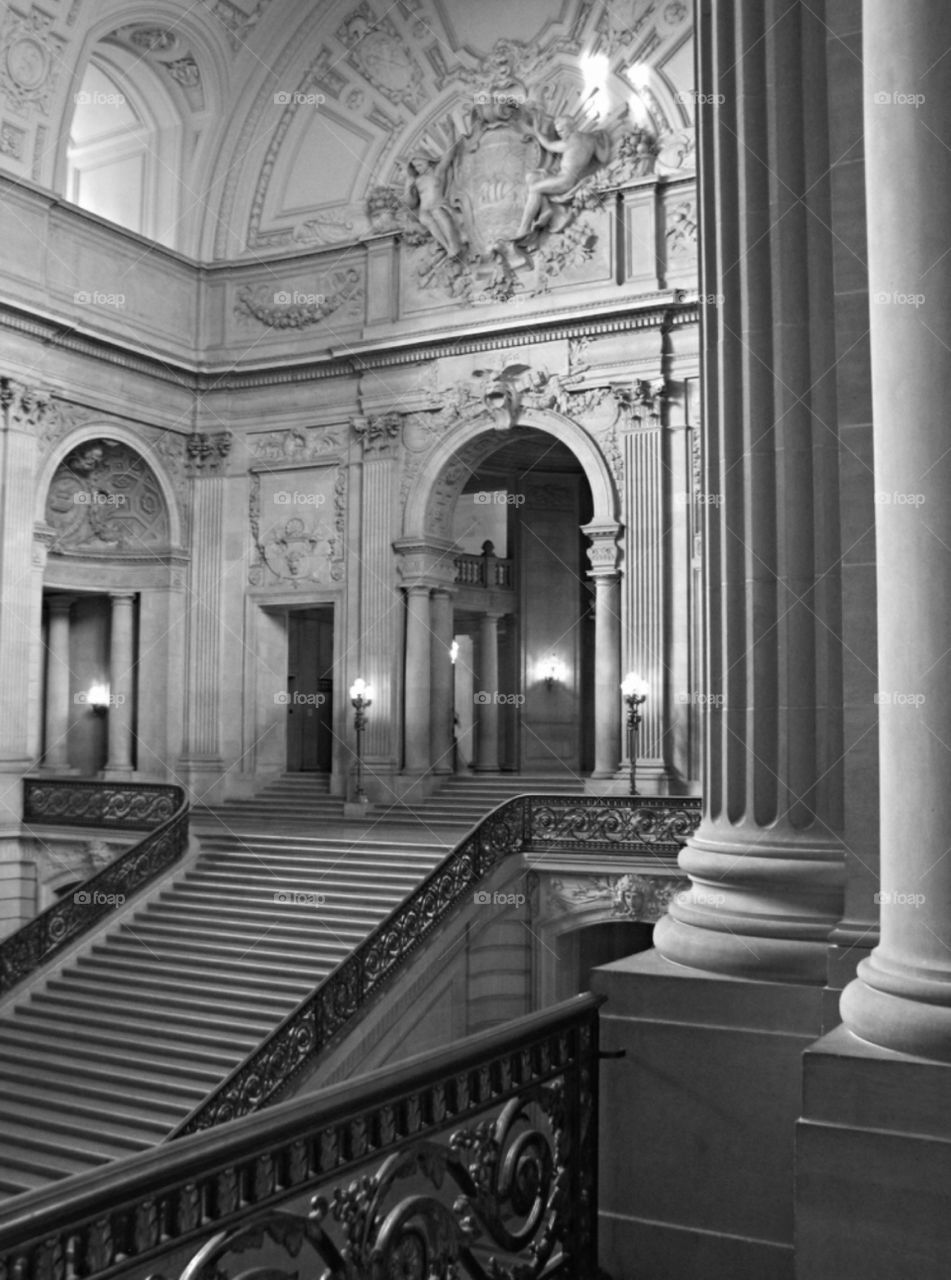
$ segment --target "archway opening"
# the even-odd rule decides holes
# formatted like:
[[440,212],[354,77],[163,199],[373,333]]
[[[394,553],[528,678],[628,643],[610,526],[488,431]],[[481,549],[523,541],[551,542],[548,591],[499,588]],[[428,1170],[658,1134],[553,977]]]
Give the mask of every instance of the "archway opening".
[[453,632],[457,655],[454,686],[457,770],[539,773],[566,772],[579,776],[593,768],[594,738],[593,724],[594,638],[585,536],[580,529],[593,517],[591,487],[577,458],[567,446],[539,428],[525,428],[500,442],[474,469],[456,501],[452,526],[456,571]]

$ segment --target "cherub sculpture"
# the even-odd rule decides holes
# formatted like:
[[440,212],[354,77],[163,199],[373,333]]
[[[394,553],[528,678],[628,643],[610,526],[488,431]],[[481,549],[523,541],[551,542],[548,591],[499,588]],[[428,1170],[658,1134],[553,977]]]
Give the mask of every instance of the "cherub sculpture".
[[561,164],[555,173],[536,169],[528,180],[528,194],[521,222],[515,238],[520,239],[547,226],[554,216],[556,203],[565,203],[582,181],[598,167],[607,163],[610,158],[611,144],[608,134],[602,130],[586,131],[576,126],[571,117],[563,115],[554,120],[555,138],[546,137],[533,124],[532,132],[543,148],[550,153],[561,155]]

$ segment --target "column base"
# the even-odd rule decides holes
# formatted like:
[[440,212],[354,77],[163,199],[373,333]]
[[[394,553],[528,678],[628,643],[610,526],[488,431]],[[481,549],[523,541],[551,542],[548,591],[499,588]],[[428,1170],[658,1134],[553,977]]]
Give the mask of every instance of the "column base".
[[951,1183],[951,1112],[946,1105],[951,1085],[951,1066],[874,1047],[841,1026],[810,1047],[803,1057],[803,1115],[796,1128],[796,1223],[798,1280],[888,1280],[913,1275],[916,1280],[946,1280],[951,1252],[951,1217],[948,1213],[948,1187]]
[[892,963],[877,951],[858,965],[857,977],[843,991],[841,999],[842,1019],[857,1037],[883,1049],[951,1065],[951,985],[923,971]]
[[801,1056],[821,1028],[822,990],[717,976],[672,964],[652,950],[594,970],[591,987],[608,998],[600,1013],[603,1050],[626,1050],[626,1057],[601,1064],[600,1262],[611,1276],[654,1280],[794,1280],[792,1183],[794,1124],[800,1113]]
[[107,765],[101,772],[99,776],[103,781],[130,781],[133,779],[135,772],[132,767],[114,767]]

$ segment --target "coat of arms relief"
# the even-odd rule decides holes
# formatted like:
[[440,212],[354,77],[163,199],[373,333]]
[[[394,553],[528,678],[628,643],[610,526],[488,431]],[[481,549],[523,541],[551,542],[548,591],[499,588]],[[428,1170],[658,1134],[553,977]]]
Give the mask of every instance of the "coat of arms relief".
[[419,250],[416,272],[421,288],[437,290],[465,303],[480,300],[504,301],[528,286],[533,293],[544,292],[552,278],[592,257],[599,232],[587,213],[604,206],[610,189],[652,172],[659,147],[652,133],[629,122],[626,111],[601,124],[592,119],[588,102],[570,108],[551,85],[533,97],[502,55],[494,62],[497,74],[447,119],[444,132],[448,141],[438,152],[432,144],[420,148],[402,167],[402,185],[373,188],[367,210],[376,229],[400,229],[406,242]]

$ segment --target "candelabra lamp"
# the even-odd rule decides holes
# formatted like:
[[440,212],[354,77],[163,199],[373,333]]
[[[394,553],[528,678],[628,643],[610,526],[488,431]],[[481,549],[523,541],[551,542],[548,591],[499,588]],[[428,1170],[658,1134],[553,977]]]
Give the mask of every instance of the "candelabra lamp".
[[627,721],[628,751],[630,766],[629,794],[634,797],[639,794],[636,787],[637,736],[642,718],[641,707],[646,700],[649,689],[647,682],[634,672],[630,672],[625,677],[621,685],[621,690],[627,706]]
[[362,679],[357,678],[349,690],[352,705],[355,709],[354,724],[356,735],[356,782],[355,801],[360,804],[367,804],[367,799],[363,788],[362,771],[362,743],[367,717],[366,713],[372,702],[373,688]]

